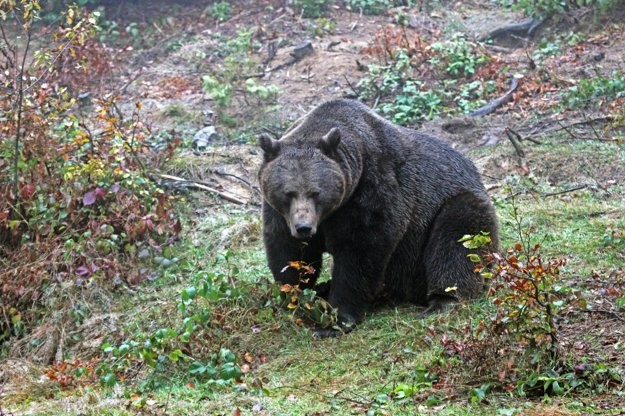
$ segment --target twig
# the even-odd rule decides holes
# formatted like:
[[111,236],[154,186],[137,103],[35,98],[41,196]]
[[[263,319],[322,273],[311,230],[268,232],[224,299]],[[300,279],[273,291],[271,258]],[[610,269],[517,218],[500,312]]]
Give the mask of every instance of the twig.
[[589,186],[585,184],[583,185],[582,185],[567,189],[561,191],[545,193],[542,194],[542,197],[547,197],[559,195],[587,188]]
[[202,189],[216,194],[222,198],[230,202],[236,203],[241,205],[245,205],[245,201],[239,199],[226,193],[220,191],[216,189],[197,182],[171,175],[157,173],[156,175],[164,179],[167,179],[179,182],[184,182],[199,189]]
[[566,126],[562,124],[562,122],[558,120],[557,122],[560,127],[568,133],[571,137],[575,139],[579,139],[580,138],[576,135],[570,130],[569,129],[570,126]]
[[374,109],[376,109],[380,99],[380,95],[378,94],[375,99],[374,103],[372,107]]
[[18,73],[16,74],[19,78],[17,83],[18,93],[18,100],[16,104],[17,114],[16,131],[14,151],[14,196],[16,200],[16,206],[19,196],[19,146],[21,139],[21,128],[23,108],[23,102],[25,91],[23,83],[25,72],[26,59],[31,41],[31,33],[29,29],[27,32],[27,37],[25,49],[23,53],[22,61]]
[[350,29],[350,31],[354,31],[355,29],[358,25],[363,15],[363,9],[364,8],[360,7],[360,11],[358,19],[352,25]]
[[509,127],[505,127],[505,132],[507,136],[516,150],[516,152],[520,158],[524,158],[525,154],[522,148],[521,147],[520,142],[522,139],[520,135]]
[[273,42],[269,42],[267,47],[268,51],[267,50],[268,55],[266,59],[262,61],[262,63],[263,67],[267,65],[273,60],[277,53],[279,46],[278,47],[278,42],[274,41]]
[[142,75],[142,69],[140,69],[134,76],[130,77],[130,78],[118,91],[118,95],[120,95],[124,93],[128,87]]
[[348,85],[352,91],[355,95],[357,98],[359,94],[357,91],[351,83],[345,74],[343,76]]
[[[599,136],[599,135],[594,127],[594,123],[589,123],[590,128],[592,129],[597,139],[598,140],[602,141],[603,139],[603,138]],[[586,113],[583,113],[584,120],[585,119],[587,119],[587,117]]]

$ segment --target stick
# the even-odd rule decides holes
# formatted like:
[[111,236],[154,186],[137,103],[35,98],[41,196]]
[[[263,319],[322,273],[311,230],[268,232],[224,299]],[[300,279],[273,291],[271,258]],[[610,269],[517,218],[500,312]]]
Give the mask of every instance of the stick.
[[359,96],[358,92],[351,83],[345,74],[343,76],[348,85],[356,97],[358,97]]
[[524,158],[525,156],[524,150],[521,147],[520,142],[522,139],[520,135],[509,127],[506,127],[505,132],[515,149],[517,153],[520,158]]
[[589,186],[587,185],[581,185],[572,188],[560,191],[555,192],[543,193],[542,196],[545,197],[554,196],[563,194],[587,188]]
[[245,206],[245,202],[237,198],[220,191],[214,188],[189,180],[175,176],[171,175],[157,173],[156,175],[164,179],[175,180],[173,181],[183,182],[187,183],[199,189],[202,189],[216,194],[222,198],[228,201]]
[[260,192],[259,191],[258,187],[254,186],[248,181],[245,179],[236,175],[217,170],[211,169],[210,168],[210,172],[221,176],[231,177],[238,180],[242,182],[249,187],[252,191],[256,192]]
[[575,139],[579,139],[579,137],[577,136],[570,130],[569,129],[570,126],[566,126],[562,124],[562,122],[558,120],[557,122],[561,129],[565,130],[569,135]]

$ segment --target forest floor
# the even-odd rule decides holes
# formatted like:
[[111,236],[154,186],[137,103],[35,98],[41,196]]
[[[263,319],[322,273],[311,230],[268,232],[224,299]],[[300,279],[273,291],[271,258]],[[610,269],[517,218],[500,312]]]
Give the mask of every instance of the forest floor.
[[[92,82],[91,96],[107,92],[120,95],[123,112],[142,102],[144,121],[150,124],[156,141],[179,137],[183,146],[164,173],[203,183],[221,192],[184,191],[185,221],[182,239],[171,255],[178,261],[170,267],[154,266],[158,276],[153,281],[113,292],[101,292],[89,303],[87,318],[70,324],[49,319],[12,349],[0,372],[0,415],[341,415],[346,414],[539,415],[625,414],[623,383],[625,371],[625,83],[612,88],[610,81],[624,76],[625,30],[622,4],[608,17],[595,17],[582,8],[547,21],[530,40],[510,39],[492,43],[476,42],[490,32],[524,16],[489,1],[435,3],[423,9],[399,7],[374,16],[335,6],[318,19],[303,18],[281,1],[233,1],[229,19],[219,23],[204,2],[143,1],[107,7],[105,18],[123,28],[132,24],[139,32],[125,31],[115,40],[110,29],[101,32],[113,53],[110,73]],[[397,44],[413,50],[413,73],[423,85],[442,89],[438,68],[430,64],[432,43],[456,38],[459,33],[489,59],[482,69],[458,82],[493,81],[491,90],[474,99],[485,103],[506,93],[514,76],[520,82],[510,101],[484,117],[469,117],[455,99],[439,104],[437,117],[405,124],[442,138],[474,160],[499,213],[504,249],[524,240],[540,244],[543,257],[567,259],[558,284],[568,288],[567,303],[557,317],[563,361],[570,370],[534,367],[530,376],[515,367],[531,368],[531,357],[519,358],[510,346],[494,343],[495,349],[475,340],[474,327],[488,317],[487,298],[457,307],[454,312],[418,320],[419,306],[406,305],[375,309],[353,333],[334,339],[314,339],[309,327],[276,305],[275,286],[265,263],[260,232],[260,196],[255,175],[262,156],[253,139],[261,130],[276,134],[324,100],[341,97],[360,98],[390,118],[398,113],[383,110],[393,98],[378,86],[365,95],[362,80],[372,77],[368,65],[392,65]],[[202,299],[195,307],[211,312],[189,355],[209,357],[225,347],[234,353],[243,374],[231,383],[192,382],[185,371],[134,364],[114,388],[102,388],[92,380],[81,380],[73,371],[83,363],[100,359],[103,347],[134,339],[145,340],[158,329],[181,326],[180,298],[185,290],[208,275],[217,292],[214,300]],[[68,335],[46,353],[33,341],[60,329]],[[220,105],[204,76],[216,77],[218,86],[230,86],[228,104]],[[196,132],[213,125],[217,134],[200,143],[193,141]],[[50,361],[63,356],[65,367]],[[554,381],[565,389],[553,394]],[[474,349],[482,346],[489,360]],[[515,149],[509,137],[520,137]],[[291,55],[308,49],[300,59]],[[605,94],[584,90],[604,88]]]

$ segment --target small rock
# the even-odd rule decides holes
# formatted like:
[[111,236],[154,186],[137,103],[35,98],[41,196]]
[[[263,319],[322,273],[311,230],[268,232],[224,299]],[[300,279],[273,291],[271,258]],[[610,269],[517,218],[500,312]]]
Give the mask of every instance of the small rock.
[[210,145],[220,140],[220,136],[216,132],[215,126],[210,125],[201,129],[195,133],[192,144],[194,149],[199,151],[203,151],[207,149]]
[[299,60],[313,53],[313,47],[311,42],[307,41],[296,46],[290,54],[294,59]]

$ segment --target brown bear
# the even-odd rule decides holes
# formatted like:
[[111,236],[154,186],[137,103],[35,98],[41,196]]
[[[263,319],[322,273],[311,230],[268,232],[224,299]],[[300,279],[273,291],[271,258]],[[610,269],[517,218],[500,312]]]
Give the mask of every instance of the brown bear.
[[492,249],[497,247],[498,233],[496,214],[475,167],[468,159],[438,139],[392,124],[358,101],[339,99],[322,104],[300,119],[277,141],[263,134],[258,138],[265,157],[258,174],[263,197],[263,236],[269,266],[277,282],[293,284],[299,283],[296,271],[284,267],[291,261],[300,260],[315,266],[316,272],[302,287],[314,287],[321,267],[322,253],[327,252],[333,256],[332,278],[329,284],[316,286],[317,293],[338,309],[339,323],[342,329],[318,329],[315,334],[322,337],[339,335],[361,322],[370,303],[381,298],[427,305],[426,313],[442,310],[449,304],[478,295],[484,289],[482,279],[467,256],[471,252],[458,241],[463,235],[488,231],[492,239]]

